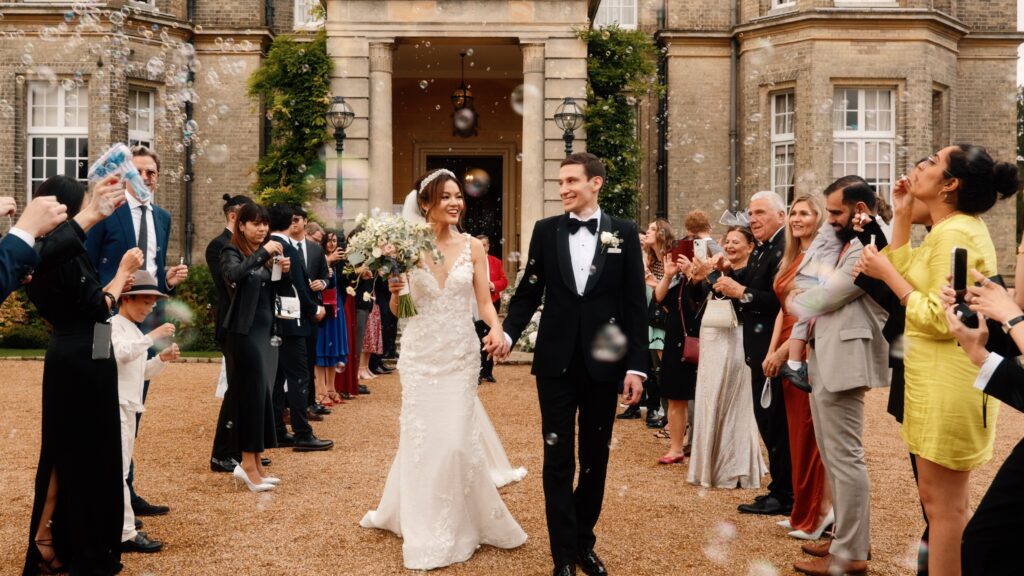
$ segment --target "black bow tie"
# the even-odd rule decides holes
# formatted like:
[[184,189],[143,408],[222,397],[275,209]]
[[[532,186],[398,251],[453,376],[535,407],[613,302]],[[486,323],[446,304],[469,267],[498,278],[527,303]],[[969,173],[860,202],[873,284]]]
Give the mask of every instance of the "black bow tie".
[[570,218],[567,223],[568,229],[570,234],[575,234],[583,227],[587,228],[591,234],[596,234],[598,227],[598,221],[596,218],[584,221],[578,219]]

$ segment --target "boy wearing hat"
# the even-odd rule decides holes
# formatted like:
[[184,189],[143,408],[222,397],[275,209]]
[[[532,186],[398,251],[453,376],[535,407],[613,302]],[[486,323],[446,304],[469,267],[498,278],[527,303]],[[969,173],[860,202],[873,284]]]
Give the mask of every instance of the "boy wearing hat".
[[[143,322],[153,310],[157,301],[167,297],[159,289],[154,275],[146,270],[139,270],[134,274],[131,288],[123,292],[119,301],[119,313],[110,320],[112,327],[111,339],[118,368],[118,388],[120,411],[123,470],[124,510],[124,521],[122,531],[122,552],[157,552],[164,546],[161,542],[148,539],[145,533],[137,531],[127,481],[136,435],[136,414],[144,411],[143,400],[144,382],[156,376],[164,370],[166,363],[175,360],[179,357],[178,345],[171,341],[176,330],[173,324],[165,323],[144,335],[137,325]],[[167,346],[161,353],[147,360],[147,350],[155,344]]]

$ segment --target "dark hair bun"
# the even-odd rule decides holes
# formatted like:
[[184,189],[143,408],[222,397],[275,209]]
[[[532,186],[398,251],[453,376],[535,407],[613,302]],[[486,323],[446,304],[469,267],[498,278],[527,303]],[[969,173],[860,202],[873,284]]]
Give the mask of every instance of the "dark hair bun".
[[222,197],[222,199],[226,202],[231,200],[231,195],[227,193],[224,193]]
[[1020,190],[1020,174],[1017,166],[1008,162],[997,162],[993,169],[992,184],[995,191],[1001,199],[1005,199],[1011,196]]

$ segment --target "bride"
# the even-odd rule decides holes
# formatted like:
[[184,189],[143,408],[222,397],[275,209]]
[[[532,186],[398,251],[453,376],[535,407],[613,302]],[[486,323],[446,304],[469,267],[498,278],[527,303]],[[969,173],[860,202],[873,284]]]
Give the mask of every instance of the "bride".
[[[391,467],[378,508],[367,513],[359,524],[364,527],[388,530],[403,538],[403,560],[407,569],[433,569],[468,560],[481,544],[513,549],[526,542],[526,534],[512,518],[496,487],[523,477],[525,469],[512,470],[477,395],[479,347],[470,308],[474,300],[495,337],[504,338],[489,292],[487,257],[479,240],[454,231],[464,211],[463,193],[458,179],[448,170],[438,170],[421,177],[415,190],[418,209],[434,230],[442,261],[425,258],[425,264],[408,273],[411,294],[419,312],[404,326],[398,368],[402,385],[399,448]],[[392,312],[397,312],[397,293],[405,286],[399,279],[390,280]]]

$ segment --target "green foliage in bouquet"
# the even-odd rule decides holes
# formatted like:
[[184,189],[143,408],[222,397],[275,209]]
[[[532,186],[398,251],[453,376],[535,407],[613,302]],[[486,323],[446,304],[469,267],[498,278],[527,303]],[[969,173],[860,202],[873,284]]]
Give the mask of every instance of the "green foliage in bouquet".
[[640,31],[627,31],[613,25],[605,28],[577,30],[577,35],[588,44],[588,83],[585,125],[587,136],[587,149],[605,160],[607,175],[601,194],[601,209],[612,215],[632,220],[638,217],[640,196],[639,184],[643,157],[636,126],[636,98],[644,95],[657,97],[662,89],[657,80],[657,60],[659,53],[650,36]]

